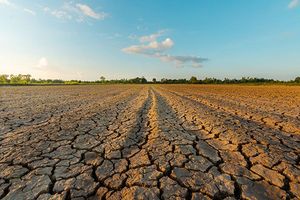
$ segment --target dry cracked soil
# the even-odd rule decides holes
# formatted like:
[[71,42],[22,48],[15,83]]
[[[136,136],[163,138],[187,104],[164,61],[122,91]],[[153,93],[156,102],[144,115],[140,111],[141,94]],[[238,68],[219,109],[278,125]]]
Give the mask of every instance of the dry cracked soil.
[[167,85],[101,85],[97,86],[62,86],[0,87],[0,199],[6,200],[27,199],[35,199],[39,200],[58,199],[90,200],[99,199],[202,199],[300,199],[300,86],[259,86]]

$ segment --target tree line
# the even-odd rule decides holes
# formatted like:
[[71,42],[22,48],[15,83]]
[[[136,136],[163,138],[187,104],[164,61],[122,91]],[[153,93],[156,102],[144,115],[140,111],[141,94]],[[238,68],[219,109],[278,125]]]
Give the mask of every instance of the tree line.
[[72,80],[50,79],[38,79],[32,78],[32,76],[28,74],[22,75],[24,74],[14,75],[8,75],[2,74],[0,77],[0,85],[37,85],[42,84],[40,85],[53,84],[145,84],[149,83],[154,84],[300,84],[300,77],[297,77],[293,80],[286,81],[270,79],[261,78],[243,77],[240,79],[232,79],[226,78],[222,80],[220,79],[213,78],[197,79],[197,77],[193,76],[189,79],[171,79],[163,78],[160,80],[153,78],[150,82],[144,77],[138,77],[130,79],[117,79],[109,80],[105,79],[102,75],[98,80],[92,81]]

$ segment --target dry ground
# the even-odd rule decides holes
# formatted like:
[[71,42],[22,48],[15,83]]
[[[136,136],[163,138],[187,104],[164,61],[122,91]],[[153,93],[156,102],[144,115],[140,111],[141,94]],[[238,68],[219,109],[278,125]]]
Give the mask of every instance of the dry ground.
[[0,199],[102,199],[269,199],[300,199],[300,87],[286,86],[249,86],[133,85],[115,86],[73,86],[21,87],[0,87]]

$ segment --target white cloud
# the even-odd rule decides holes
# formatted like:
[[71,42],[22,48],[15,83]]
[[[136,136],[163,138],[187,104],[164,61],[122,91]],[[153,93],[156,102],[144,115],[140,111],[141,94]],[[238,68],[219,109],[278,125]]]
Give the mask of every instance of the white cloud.
[[139,37],[138,36],[134,34],[131,34],[127,37],[131,40],[135,40]]
[[162,45],[166,48],[171,48],[174,44],[174,42],[169,38],[165,39],[162,43]]
[[166,50],[172,48],[172,47],[174,44],[174,42],[169,38],[168,38],[161,42],[155,41],[150,42],[149,44],[133,45],[129,47],[123,49],[123,51],[129,53],[144,54],[148,54],[152,52],[156,52]]
[[165,30],[161,30],[156,33],[149,35],[140,37],[139,41],[143,43],[146,42],[152,42],[154,41],[161,36],[166,32]]
[[16,11],[20,11],[24,10],[23,11],[28,13],[32,15],[36,15],[36,13],[32,10],[16,4],[11,3],[9,0],[0,0],[0,6],[1,4],[7,6],[8,6],[12,8],[18,10]]
[[165,31],[160,31],[158,32],[147,36],[143,36],[139,38],[139,40],[141,44],[137,45],[133,45],[122,49],[123,52],[128,53],[134,54],[138,54],[159,59],[164,62],[169,62],[174,64],[179,67],[187,66],[187,65],[195,67],[201,67],[203,62],[207,61],[209,59],[198,57],[200,56],[174,56],[166,53],[166,51],[170,49],[174,46],[174,42],[171,38],[167,38],[159,42],[157,39],[163,35]]
[[181,56],[163,55],[157,55],[157,57],[163,61],[167,62],[171,62],[175,64],[175,65],[180,67],[185,65],[187,64],[191,64],[191,66],[196,67],[201,67],[203,62],[207,61],[209,59],[198,57],[200,56]]
[[76,5],[72,2],[64,2],[64,3],[61,7],[56,9],[52,9],[48,7],[44,7],[43,10],[44,12],[52,15],[59,19],[66,20],[71,20],[73,19],[77,21],[77,22],[81,22],[85,21],[86,18],[92,18],[97,20],[101,20],[105,19],[108,15],[107,13],[101,12],[97,12],[87,5],[83,4],[76,4]]
[[54,10],[50,12],[52,13],[51,14],[56,17],[60,19],[72,19],[72,17],[69,13],[68,15],[68,12],[61,10]]
[[23,10],[28,13],[35,16],[36,14],[34,11],[26,8],[23,9]]
[[7,0],[0,0],[0,4],[2,4],[7,6],[11,6],[13,4]]
[[296,8],[299,4],[299,0],[290,0],[292,1],[288,4],[288,8],[291,9]]
[[79,8],[80,11],[85,15],[92,18],[97,19],[103,20],[107,15],[107,14],[103,12],[99,13],[96,12],[91,8],[87,5],[83,4],[76,4],[76,7]]
[[48,62],[47,58],[43,57],[39,59],[37,66],[37,68],[42,69],[46,68],[48,66]]
[[69,5],[69,3],[65,2],[61,8],[57,9],[52,9],[48,7],[44,7],[43,10],[46,13],[48,13],[55,17],[59,19],[66,20],[71,20],[73,18],[72,15],[74,13],[76,13],[73,6]]
[[45,12],[49,12],[51,9],[48,7],[44,7],[43,10]]

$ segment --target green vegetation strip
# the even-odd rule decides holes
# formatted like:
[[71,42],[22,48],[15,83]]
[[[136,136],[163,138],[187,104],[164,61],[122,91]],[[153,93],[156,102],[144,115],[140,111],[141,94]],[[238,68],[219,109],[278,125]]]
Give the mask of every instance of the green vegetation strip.
[[144,84],[148,83],[155,84],[157,83],[162,84],[285,84],[300,85],[300,77],[297,77],[293,80],[286,81],[270,79],[260,78],[243,77],[240,79],[230,79],[226,78],[222,80],[220,79],[213,78],[197,79],[194,75],[189,79],[170,79],[162,78],[159,82],[155,77],[150,81],[143,77],[138,77],[131,79],[125,79],[107,80],[102,75],[98,80],[92,81],[72,80],[50,79],[34,79],[31,75],[27,74],[25,75],[21,74],[17,75],[8,75],[2,74],[0,77],[0,85],[78,85],[83,84],[81,85],[88,84]]

